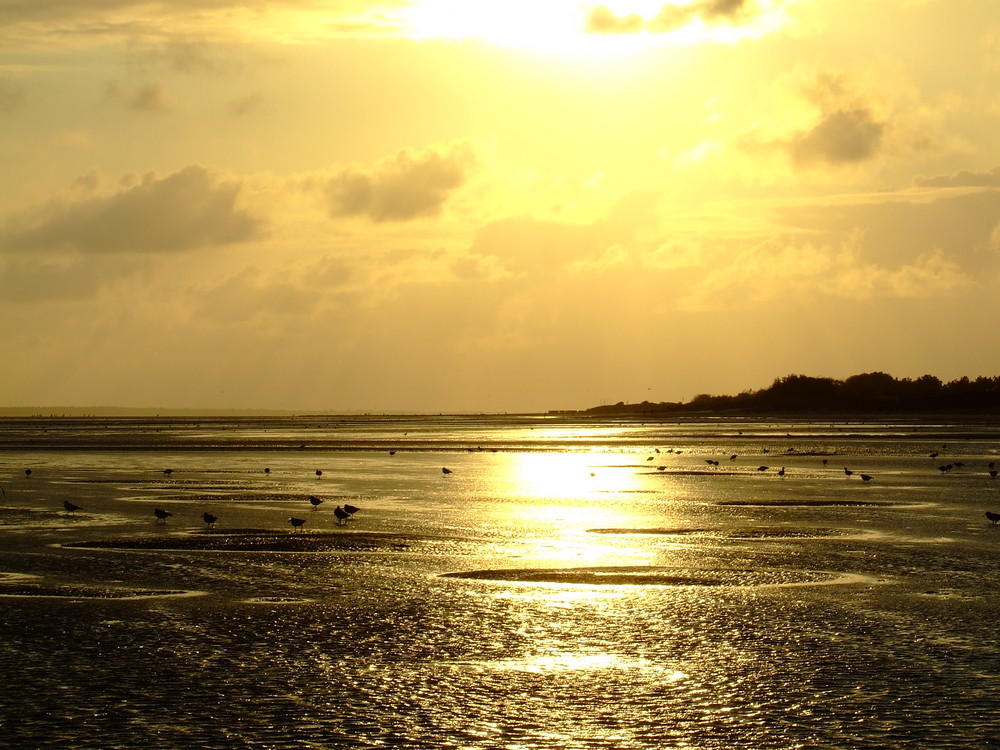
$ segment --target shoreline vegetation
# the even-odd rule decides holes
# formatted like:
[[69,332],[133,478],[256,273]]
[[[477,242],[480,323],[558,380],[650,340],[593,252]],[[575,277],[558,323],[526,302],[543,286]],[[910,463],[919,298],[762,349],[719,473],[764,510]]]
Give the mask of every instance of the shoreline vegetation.
[[633,416],[758,415],[914,415],[939,414],[975,415],[1000,413],[1000,377],[979,377],[974,380],[964,377],[945,383],[935,376],[925,375],[915,379],[898,379],[881,371],[851,376],[845,380],[797,375],[778,378],[766,389],[744,391],[737,395],[698,394],[690,402],[624,403],[597,406],[576,413],[597,416]]

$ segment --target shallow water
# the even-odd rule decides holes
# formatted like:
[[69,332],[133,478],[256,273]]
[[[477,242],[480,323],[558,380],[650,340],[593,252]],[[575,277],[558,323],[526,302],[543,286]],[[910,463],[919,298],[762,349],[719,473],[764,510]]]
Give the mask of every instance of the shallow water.
[[[989,477],[989,461],[1000,461],[1000,431],[989,424],[703,421],[652,423],[516,417],[332,418],[265,420],[8,420],[0,425],[0,677],[0,747],[225,748],[449,747],[530,748],[1000,748],[1000,680],[998,556],[1000,533],[982,514],[1000,508],[1000,481]],[[361,509],[339,526],[332,508],[348,503]],[[219,516],[214,531],[202,524],[204,510]],[[293,515],[307,522],[299,534],[287,522]],[[154,506],[174,514],[155,524]],[[66,498],[82,507],[71,515],[61,505]],[[309,495],[325,501],[313,512]]]

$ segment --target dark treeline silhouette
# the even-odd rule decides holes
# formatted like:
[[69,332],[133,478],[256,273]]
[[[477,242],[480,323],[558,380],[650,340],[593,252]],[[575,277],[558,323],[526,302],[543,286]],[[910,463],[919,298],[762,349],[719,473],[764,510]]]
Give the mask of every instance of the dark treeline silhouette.
[[796,375],[777,378],[769,388],[753,391],[745,391],[737,395],[719,395],[699,394],[686,404],[673,402],[603,405],[585,410],[590,414],[657,414],[703,412],[758,413],[926,413],[960,412],[1000,413],[1000,377],[979,377],[974,380],[965,377],[945,383],[936,377],[925,375],[916,379],[897,379],[883,372],[873,372],[851,376],[844,380]]

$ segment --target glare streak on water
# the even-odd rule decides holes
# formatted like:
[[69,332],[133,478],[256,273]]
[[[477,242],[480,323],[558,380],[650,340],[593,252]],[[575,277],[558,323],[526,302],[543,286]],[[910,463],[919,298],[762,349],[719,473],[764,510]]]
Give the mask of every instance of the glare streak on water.
[[[1000,433],[992,424],[787,422],[706,420],[671,424],[543,418],[348,418],[297,420],[17,421],[0,435],[0,592],[2,596],[0,738],[14,747],[135,748],[439,748],[997,748],[1000,677],[995,630],[1000,594],[995,570],[1000,533],[982,514],[1000,508],[999,486],[986,469],[1000,454]],[[337,525],[331,509],[348,502],[362,509],[345,527]],[[208,509],[220,517],[216,532],[206,533],[200,513]],[[293,546],[288,517],[307,519]],[[154,524],[153,506],[174,512],[166,524]],[[71,516],[60,507],[66,497],[83,507]],[[307,497],[325,500],[314,512]]]

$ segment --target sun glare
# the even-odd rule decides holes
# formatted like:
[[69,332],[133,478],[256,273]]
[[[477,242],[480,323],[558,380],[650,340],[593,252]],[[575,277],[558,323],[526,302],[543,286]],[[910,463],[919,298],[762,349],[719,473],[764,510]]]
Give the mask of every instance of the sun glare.
[[484,0],[473,3],[462,0],[419,0],[405,12],[405,22],[415,36],[428,39],[477,40],[501,46],[551,54],[598,55],[627,53],[669,41],[676,42],[685,30],[681,29],[670,35],[656,35],[644,33],[606,34],[590,33],[587,28],[589,15],[598,5],[621,17],[632,15],[651,18],[662,6],[662,0],[611,0],[601,3],[585,3],[578,0]]

